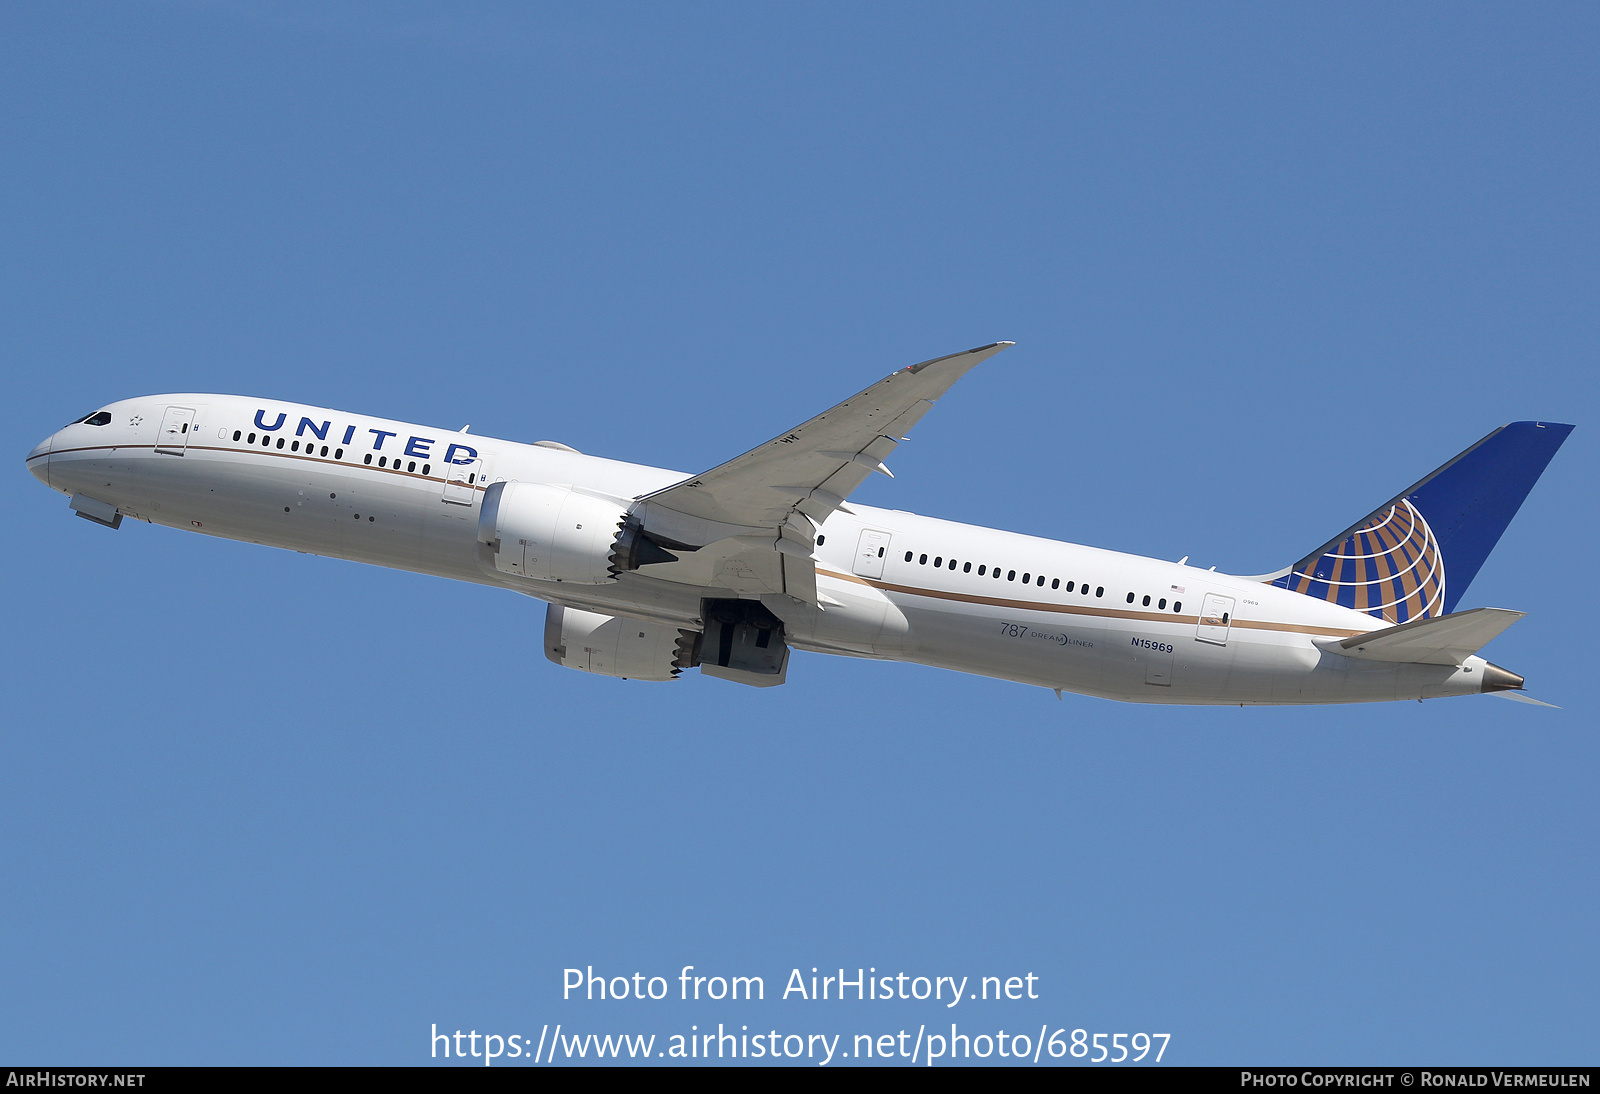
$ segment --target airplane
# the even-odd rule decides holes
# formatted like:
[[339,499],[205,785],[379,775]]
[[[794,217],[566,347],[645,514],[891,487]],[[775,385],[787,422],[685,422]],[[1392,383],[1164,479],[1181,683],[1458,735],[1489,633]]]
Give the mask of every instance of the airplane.
[[909,366],[760,446],[697,475],[605,459],[550,440],[524,443],[280,401],[210,393],[158,395],[115,402],[58,430],[27,455],[26,467],[85,519],[115,530],[125,519],[509,589],[547,602],[543,651],[556,664],[607,677],[669,682],[687,671],[763,688],[785,683],[792,650],[928,665],[1101,698],[1145,703],[1265,705],[1388,701],[1489,693],[1518,698],[1525,679],[1478,656],[1478,651],[1524,613],[1489,606],[1457,610],[1467,587],[1573,426],[1539,421],[1506,424],[1283,569],[1250,577],[869,506],[848,499],[870,474],[891,474],[886,463],[914,426],[963,374],[1013,343],[999,342]]

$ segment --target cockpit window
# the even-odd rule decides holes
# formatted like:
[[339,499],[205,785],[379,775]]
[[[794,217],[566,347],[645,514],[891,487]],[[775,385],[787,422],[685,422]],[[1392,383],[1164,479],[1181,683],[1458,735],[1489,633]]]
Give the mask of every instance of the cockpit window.
[[110,423],[112,417],[109,411],[102,410],[89,415],[70,424],[87,424],[97,426],[103,426]]

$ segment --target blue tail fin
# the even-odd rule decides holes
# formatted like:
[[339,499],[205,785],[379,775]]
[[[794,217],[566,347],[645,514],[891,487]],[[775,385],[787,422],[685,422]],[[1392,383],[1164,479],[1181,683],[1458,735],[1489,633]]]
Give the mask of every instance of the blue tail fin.
[[1554,423],[1518,422],[1501,427],[1292,566],[1266,580],[1273,585],[1346,606],[1397,624],[1452,612],[1531,489],[1574,426]]

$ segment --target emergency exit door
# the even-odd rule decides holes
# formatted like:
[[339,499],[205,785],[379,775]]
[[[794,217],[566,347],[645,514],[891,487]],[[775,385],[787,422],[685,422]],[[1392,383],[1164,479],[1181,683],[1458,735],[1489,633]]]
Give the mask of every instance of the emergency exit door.
[[861,532],[852,570],[858,576],[872,578],[882,578],[885,561],[892,537],[890,533],[871,529]]

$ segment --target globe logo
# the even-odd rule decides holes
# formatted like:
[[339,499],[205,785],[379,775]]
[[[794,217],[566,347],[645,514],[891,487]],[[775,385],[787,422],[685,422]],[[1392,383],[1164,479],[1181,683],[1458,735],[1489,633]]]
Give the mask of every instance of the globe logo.
[[1290,571],[1282,587],[1373,615],[1394,624],[1436,616],[1442,608],[1445,592],[1445,574],[1438,541],[1425,519],[1409,500],[1403,499],[1376,514],[1333,549],[1320,556],[1311,566]]

